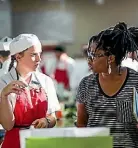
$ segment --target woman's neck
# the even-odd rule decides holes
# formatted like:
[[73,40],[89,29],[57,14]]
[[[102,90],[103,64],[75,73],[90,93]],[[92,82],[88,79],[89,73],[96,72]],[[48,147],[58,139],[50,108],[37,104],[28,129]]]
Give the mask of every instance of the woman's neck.
[[101,76],[105,79],[111,80],[110,79],[112,80],[117,78],[120,77],[124,70],[123,68],[118,69],[120,68],[118,67],[114,67],[116,68],[112,68],[110,75],[109,73],[101,73]]
[[27,79],[29,77],[30,77],[32,72],[30,72],[30,71],[26,69],[21,66],[17,65],[16,69],[18,73],[22,78]]

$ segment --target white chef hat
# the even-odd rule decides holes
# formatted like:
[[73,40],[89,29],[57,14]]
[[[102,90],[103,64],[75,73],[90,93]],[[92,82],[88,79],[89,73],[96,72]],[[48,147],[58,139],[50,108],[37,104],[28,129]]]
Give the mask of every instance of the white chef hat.
[[12,55],[14,55],[23,51],[26,50],[26,49],[31,47],[35,45],[40,45],[41,47],[41,45],[40,41],[36,35],[32,34],[21,34],[19,35],[15,38],[13,39],[9,46],[11,54]]
[[8,37],[5,37],[1,39],[0,42],[0,51],[9,51],[10,50],[9,47],[10,42],[11,44],[12,39]]

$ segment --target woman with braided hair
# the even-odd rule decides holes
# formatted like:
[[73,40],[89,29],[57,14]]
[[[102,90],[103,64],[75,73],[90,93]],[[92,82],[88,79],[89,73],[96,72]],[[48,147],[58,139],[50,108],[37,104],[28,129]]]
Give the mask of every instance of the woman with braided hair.
[[[7,130],[6,133],[3,144],[2,143],[2,148],[7,148],[11,147],[16,148],[20,148],[19,133],[20,130],[28,129],[31,125],[35,128],[51,128],[55,126],[56,122],[55,112],[59,110],[59,105],[55,89],[53,82],[51,78],[39,72],[37,68],[41,60],[40,56],[42,51],[41,46],[39,39],[35,35],[31,34],[22,34],[13,39],[9,46],[11,54],[11,62],[8,73],[0,78],[0,122],[5,129]],[[16,69],[14,66],[14,62],[16,62]]]
[[124,23],[120,23],[112,27],[101,32],[97,35],[91,37],[89,41],[89,47],[87,52],[88,56],[88,61],[89,65],[94,73],[82,79],[79,86],[77,94],[77,127],[109,127],[111,134],[113,137],[113,143],[114,147],[119,148],[134,148],[138,147],[138,140],[137,121],[134,116],[133,111],[133,87],[138,91],[138,73],[131,69],[125,67],[121,67],[122,60],[126,57],[128,52],[132,52],[133,53],[137,50],[137,46],[135,42],[134,35],[135,37],[134,31],[127,29],[127,25]]

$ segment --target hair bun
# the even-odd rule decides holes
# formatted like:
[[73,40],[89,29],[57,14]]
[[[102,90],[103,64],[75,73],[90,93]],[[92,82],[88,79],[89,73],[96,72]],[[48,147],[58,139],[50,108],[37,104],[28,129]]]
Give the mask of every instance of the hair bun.
[[114,28],[114,29],[118,29],[123,31],[127,31],[127,24],[126,24],[123,22],[119,22]]

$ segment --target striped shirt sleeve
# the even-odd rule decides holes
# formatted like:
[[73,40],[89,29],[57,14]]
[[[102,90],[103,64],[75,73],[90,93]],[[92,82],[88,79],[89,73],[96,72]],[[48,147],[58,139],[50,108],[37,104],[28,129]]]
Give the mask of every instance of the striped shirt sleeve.
[[85,103],[86,99],[85,101],[85,90],[86,86],[85,88],[86,84],[85,86],[86,82],[85,82],[87,77],[84,77],[81,81],[78,88],[76,96],[76,101],[79,103]]

